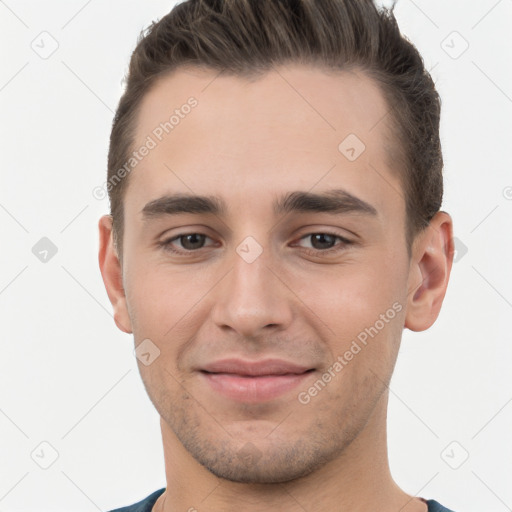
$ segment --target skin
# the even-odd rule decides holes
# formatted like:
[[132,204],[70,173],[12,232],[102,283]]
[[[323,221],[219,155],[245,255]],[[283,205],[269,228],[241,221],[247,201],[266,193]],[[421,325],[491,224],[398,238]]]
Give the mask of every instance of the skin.
[[[405,207],[399,175],[389,165],[387,104],[375,83],[359,71],[330,74],[313,67],[291,65],[273,70],[256,80],[217,75],[214,71],[184,68],[160,80],[143,99],[134,146],[139,147],[154,128],[194,95],[199,104],[132,171],[124,200],[125,226],[122,268],[113,243],[110,215],[100,218],[100,269],[119,329],[134,336],[136,346],[148,337],[160,350],[160,356],[147,366],[138,362],[144,385],[161,418],[167,488],[155,505],[153,511],[324,511],[328,510],[426,512],[427,504],[401,490],[390,474],[387,451],[386,415],[390,382],[404,327],[418,332],[429,328],[438,316],[447,287],[453,256],[451,216],[440,211],[415,239],[409,259],[405,242]],[[316,368],[298,388],[265,403],[239,403],[214,392],[197,371],[198,366],[230,356],[253,360],[275,357]],[[306,212],[274,216],[272,199],[286,192],[298,190],[320,192],[340,187],[375,207],[377,215]],[[226,215],[186,213],[143,221],[141,210],[149,201],[171,192],[217,195],[227,201]],[[298,392],[308,390],[349,347],[360,332],[372,325],[396,302],[402,308],[307,405],[297,399]],[[365,142],[366,150],[352,163],[337,148],[350,132]],[[157,243],[188,232],[208,235],[202,248],[178,237],[171,246],[185,254],[177,256]],[[264,251],[250,264],[235,249],[250,235]],[[333,233],[354,242],[347,246],[335,237],[328,246],[315,243],[313,233]],[[323,246],[340,249],[322,256]]]

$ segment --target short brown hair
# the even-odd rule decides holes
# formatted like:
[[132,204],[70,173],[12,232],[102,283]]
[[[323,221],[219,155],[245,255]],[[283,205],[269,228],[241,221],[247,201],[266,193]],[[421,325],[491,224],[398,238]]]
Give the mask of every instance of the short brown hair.
[[[270,70],[277,64],[304,63],[332,70],[359,69],[375,80],[387,100],[395,141],[394,166],[400,174],[406,207],[407,222],[406,237],[408,252],[415,235],[424,228],[440,208],[443,194],[442,159],[439,131],[441,101],[430,76],[417,49],[400,32],[393,12],[394,8],[377,8],[373,0],[186,0],[176,5],[168,14],[141,33],[130,61],[125,90],[121,98],[113,121],[108,159],[108,182],[112,184],[117,172],[129,161],[135,134],[137,115],[143,96],[158,78],[183,66],[192,65],[241,76],[254,76]],[[128,182],[127,176],[108,189],[113,220],[113,237],[121,261],[124,219],[123,200]]]

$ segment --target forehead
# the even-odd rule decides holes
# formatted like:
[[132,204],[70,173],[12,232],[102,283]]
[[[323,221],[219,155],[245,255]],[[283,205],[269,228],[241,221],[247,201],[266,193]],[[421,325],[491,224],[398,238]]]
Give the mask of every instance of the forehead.
[[[137,122],[134,150],[148,146],[132,172],[125,202],[134,205],[138,213],[148,201],[166,193],[179,192],[223,195],[238,192],[240,197],[247,197],[247,193],[262,194],[262,190],[270,187],[277,192],[292,189],[311,189],[317,182],[319,188],[345,183],[355,192],[373,189],[374,203],[382,203],[386,193],[391,193],[385,181],[393,181],[395,174],[389,165],[390,130],[387,115],[389,108],[378,86],[360,71],[326,72],[318,68],[295,65],[282,66],[253,79],[196,68],[181,68],[157,81],[141,102]],[[382,189],[383,194],[376,193],[376,187]]]

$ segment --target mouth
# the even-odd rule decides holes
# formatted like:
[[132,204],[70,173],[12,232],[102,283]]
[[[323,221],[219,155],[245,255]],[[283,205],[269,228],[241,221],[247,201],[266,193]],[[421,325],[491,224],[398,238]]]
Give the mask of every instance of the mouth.
[[249,403],[255,403],[269,401],[291,391],[310,377],[316,369],[280,360],[267,360],[254,362],[231,359],[212,363],[200,369],[200,374],[212,391],[234,401]]

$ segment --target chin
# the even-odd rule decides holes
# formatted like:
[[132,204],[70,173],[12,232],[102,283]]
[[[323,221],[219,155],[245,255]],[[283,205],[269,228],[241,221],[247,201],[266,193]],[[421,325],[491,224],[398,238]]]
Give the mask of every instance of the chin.
[[234,446],[232,440],[221,443],[197,443],[197,439],[190,444],[186,439],[182,441],[185,447],[192,456],[211,473],[217,477],[237,483],[254,484],[269,484],[284,483],[304,477],[318,469],[336,457],[336,452],[333,452],[333,446],[319,446],[307,445],[301,440],[289,442],[285,447],[281,441],[279,446],[271,446],[268,442],[266,447],[257,446],[251,442],[245,443],[242,447]]
[[235,463],[227,466],[223,461],[220,465],[218,461],[213,464],[202,464],[213,474],[217,477],[236,483],[251,484],[275,484],[289,482],[307,476],[315,470],[316,466],[312,467],[292,467],[288,465],[277,467],[274,461],[269,461],[268,465],[261,463],[255,465],[251,464]]

